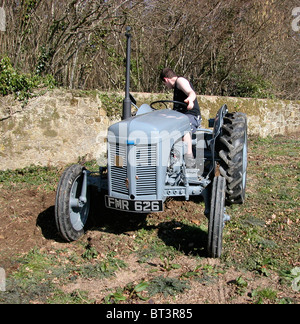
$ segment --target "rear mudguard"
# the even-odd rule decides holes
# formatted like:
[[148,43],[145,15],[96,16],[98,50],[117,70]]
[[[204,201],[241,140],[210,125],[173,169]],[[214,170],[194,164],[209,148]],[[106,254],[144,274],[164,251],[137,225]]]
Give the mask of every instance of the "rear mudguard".
[[212,155],[212,161],[210,173],[215,170],[215,166],[216,166],[215,162],[216,156],[215,157],[216,149],[215,151],[216,140],[218,136],[219,136],[221,132],[221,128],[222,128],[225,115],[228,113],[228,109],[226,104],[224,104],[219,110],[214,121],[213,133],[213,137],[210,143],[210,147]]
[[214,121],[213,138],[216,139],[220,133],[221,132],[221,128],[223,124],[223,121],[225,116],[228,112],[228,109],[226,104],[224,104],[219,110],[217,113],[216,117]]

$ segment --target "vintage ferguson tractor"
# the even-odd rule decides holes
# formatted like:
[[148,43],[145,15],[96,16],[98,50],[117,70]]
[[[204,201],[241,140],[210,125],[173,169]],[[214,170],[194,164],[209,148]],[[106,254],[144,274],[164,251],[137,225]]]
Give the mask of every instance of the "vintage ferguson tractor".
[[[126,34],[127,40],[126,81],[125,98],[123,102],[123,116],[121,121],[109,127],[107,137],[107,166],[98,168],[100,172],[96,174],[77,164],[69,166],[62,175],[57,190],[55,208],[55,217],[57,228],[63,238],[68,241],[77,240],[84,232],[90,209],[91,187],[95,187],[105,193],[105,202],[106,208],[129,212],[148,213],[163,211],[164,201],[169,197],[184,197],[187,201],[192,196],[203,195],[205,204],[205,214],[208,218],[208,239],[207,252],[210,257],[220,257],[222,248],[222,238],[224,223],[231,218],[225,214],[225,205],[244,203],[245,197],[247,158],[247,123],[246,114],[239,112],[229,113],[226,104],[220,108],[215,119],[210,119],[210,129],[198,129],[193,138],[193,148],[196,161],[196,167],[192,169],[187,168],[184,160],[185,148],[182,138],[190,129],[189,119],[183,114],[168,108],[168,104],[174,101],[158,101],[137,107],[134,99],[129,92],[130,68],[130,45],[131,36],[128,28]],[[155,109],[159,103],[165,105],[165,109]],[[130,111],[133,105],[137,110],[134,114]]]

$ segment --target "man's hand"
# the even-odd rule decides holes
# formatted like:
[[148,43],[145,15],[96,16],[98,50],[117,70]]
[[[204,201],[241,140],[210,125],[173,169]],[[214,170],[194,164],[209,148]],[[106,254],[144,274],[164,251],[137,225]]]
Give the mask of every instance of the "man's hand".
[[183,101],[186,103],[187,103],[188,106],[187,107],[188,110],[190,110],[194,108],[194,100],[191,98],[189,97]]

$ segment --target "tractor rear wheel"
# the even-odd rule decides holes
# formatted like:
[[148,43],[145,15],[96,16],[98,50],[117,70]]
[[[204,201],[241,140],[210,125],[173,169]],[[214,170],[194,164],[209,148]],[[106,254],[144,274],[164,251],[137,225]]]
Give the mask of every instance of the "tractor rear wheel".
[[218,258],[221,256],[223,235],[224,221],[225,196],[226,181],[224,177],[220,176],[216,176],[213,181],[211,197],[211,202],[209,219],[208,228],[208,253],[209,257],[214,258]]
[[239,112],[227,113],[223,122],[221,134],[217,142],[217,148],[220,159],[220,174],[226,178],[226,202],[228,205],[233,204],[240,204],[244,203],[246,186],[247,162],[247,119],[246,114]]
[[61,177],[57,190],[55,205],[55,219],[57,228],[62,238],[68,241],[74,241],[84,234],[84,229],[88,216],[90,208],[89,188],[87,188],[87,201],[84,203],[79,203],[79,198],[81,194],[84,174],[83,175],[84,167],[76,164],[67,168]]

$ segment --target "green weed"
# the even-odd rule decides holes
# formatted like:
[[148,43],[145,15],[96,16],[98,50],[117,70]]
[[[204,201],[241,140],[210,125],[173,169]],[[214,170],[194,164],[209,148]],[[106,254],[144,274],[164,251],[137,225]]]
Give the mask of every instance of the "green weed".
[[60,175],[60,171],[54,167],[49,167],[32,166],[22,169],[10,170],[4,171],[0,171],[0,182],[5,188],[9,188],[18,184],[18,188],[33,187],[38,187],[47,191],[54,191],[56,190]]
[[150,296],[153,296],[160,293],[164,295],[165,297],[169,295],[171,296],[175,296],[176,294],[184,292],[186,289],[190,289],[190,286],[188,281],[175,278],[164,277],[162,276],[158,276],[151,280],[151,281],[148,288],[148,292]]
[[140,300],[145,301],[149,299],[149,298],[146,292],[149,285],[150,284],[144,281],[143,281],[138,284],[136,284],[130,283],[126,285],[124,289],[119,288],[113,293],[108,294],[104,299],[104,303],[107,304],[117,304],[123,302],[136,301]]
[[265,303],[274,302],[276,299],[277,295],[277,291],[276,291],[271,288],[267,288],[269,287],[261,289],[256,289],[252,291],[251,296],[256,304],[261,304]]

